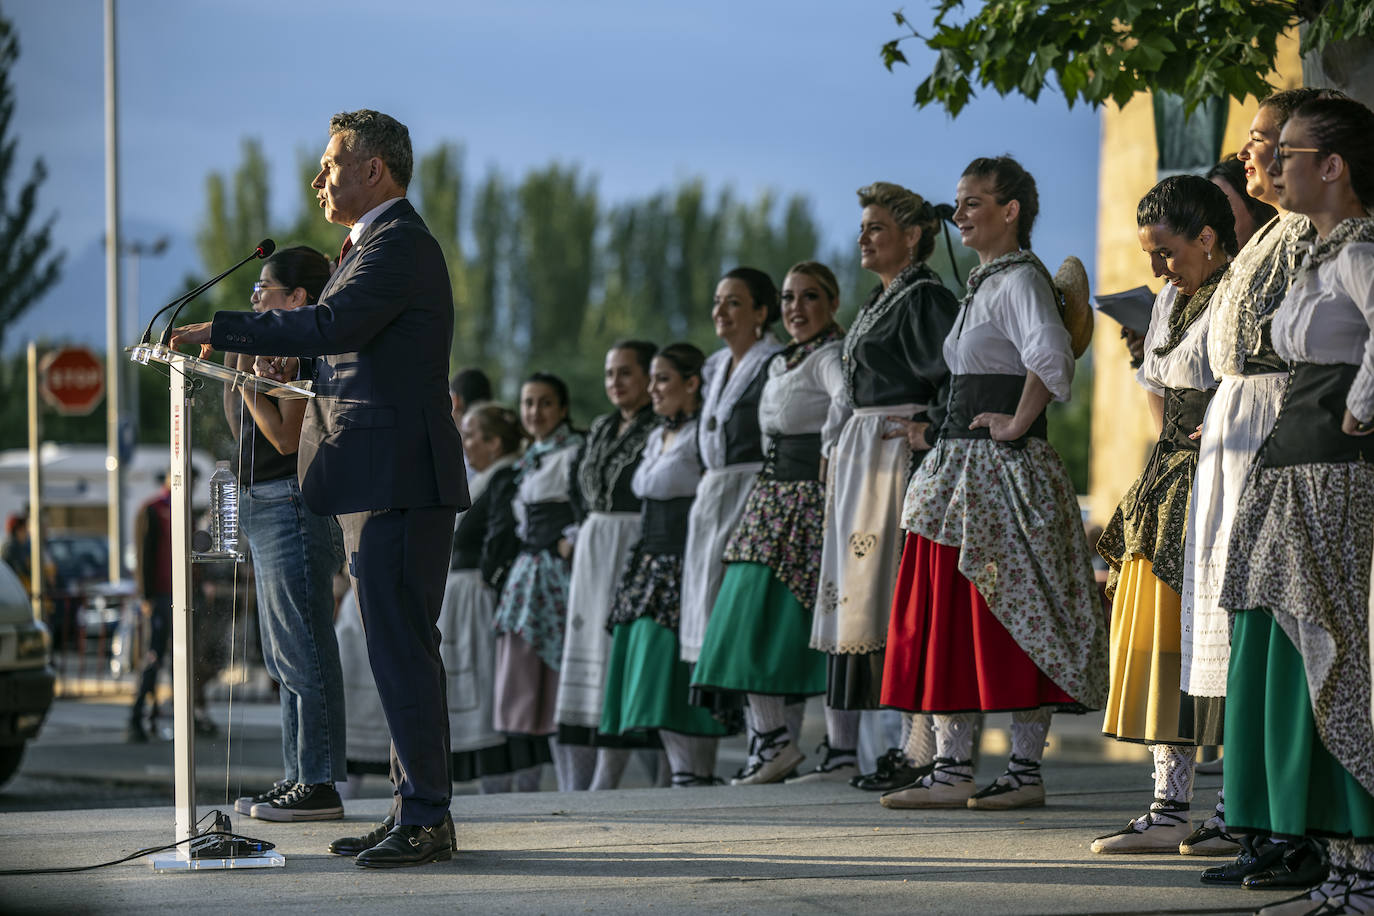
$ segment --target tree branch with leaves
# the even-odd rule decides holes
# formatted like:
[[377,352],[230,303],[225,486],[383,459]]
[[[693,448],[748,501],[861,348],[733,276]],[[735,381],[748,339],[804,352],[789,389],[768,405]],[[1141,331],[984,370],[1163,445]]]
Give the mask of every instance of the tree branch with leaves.
[[1110,100],[1122,106],[1139,91],[1165,91],[1181,96],[1189,113],[1204,100],[1229,96],[1240,101],[1269,94],[1268,76],[1274,69],[1279,37],[1302,26],[1302,54],[1318,57],[1334,43],[1367,40],[1374,35],[1374,4],[1347,0],[1193,0],[1165,4],[1136,0],[1084,3],[1073,0],[991,0],[966,19],[955,21],[965,5],[959,0],[936,0],[934,19],[925,30],[900,10],[893,14],[896,24],[907,33],[885,43],[880,52],[886,68],[909,63],[901,45],[915,40],[936,53],[934,65],[916,89],[914,101],[919,108],[937,104],[956,116],[979,89],[991,89],[1004,96],[1015,92],[1035,102],[1046,87],[1058,87],[1071,107],[1078,101],[1096,107]]
[[6,329],[41,297],[59,278],[63,254],[52,250],[51,231],[56,218],[52,216],[40,225],[36,224],[38,189],[47,176],[46,168],[41,158],[35,160],[27,179],[17,184],[12,174],[16,162],[17,140],[10,133],[15,106],[14,91],[10,79],[10,73],[19,56],[19,42],[11,22],[0,14],[0,352],[3,348]]

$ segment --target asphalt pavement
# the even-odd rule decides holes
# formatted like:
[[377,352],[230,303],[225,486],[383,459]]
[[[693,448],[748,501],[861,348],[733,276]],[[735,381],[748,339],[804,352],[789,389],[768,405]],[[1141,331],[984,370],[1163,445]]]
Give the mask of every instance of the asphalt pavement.
[[[378,873],[326,853],[329,840],[367,828],[387,812],[389,786],[374,777],[346,802],[346,820],[283,826],[232,814],[235,831],[275,843],[287,862],[282,868],[159,874],[144,859],[73,874],[0,876],[0,911],[7,913],[143,913],[151,911],[352,913],[377,911],[531,913],[621,912],[1058,914],[1063,913],[1244,913],[1282,895],[1201,886],[1197,873],[1216,861],[1172,855],[1096,856],[1087,849],[1093,837],[1118,829],[1143,810],[1150,796],[1150,760],[1143,748],[1104,741],[1096,734],[1096,717],[1059,717],[1044,766],[1049,796],[1047,807],[1002,813],[965,810],[914,812],[884,810],[874,795],[836,784],[680,789],[629,788],[611,792],[478,795],[476,785],[455,785],[454,815],[461,849],[452,862]],[[174,840],[170,744],[127,745],[122,736],[127,706],[109,697],[97,701],[60,700],[16,777],[0,794],[0,870],[91,865]],[[276,704],[220,702],[212,710],[222,729],[220,737],[196,744],[200,813],[204,814],[244,788],[263,786],[280,775]],[[991,717],[978,778],[993,779],[1006,752],[1005,717]],[[1200,777],[1193,820],[1209,814],[1219,776]],[[722,743],[720,773],[727,776],[745,756],[742,738]],[[803,736],[818,738],[819,718],[812,709]],[[648,776],[631,767],[629,784],[646,785]]]

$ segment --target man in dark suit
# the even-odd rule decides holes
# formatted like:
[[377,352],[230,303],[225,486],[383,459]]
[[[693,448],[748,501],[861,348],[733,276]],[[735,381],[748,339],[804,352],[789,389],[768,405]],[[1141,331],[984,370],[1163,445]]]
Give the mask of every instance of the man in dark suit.
[[[211,322],[176,329],[172,344],[200,344],[242,353],[315,357],[315,396],[307,409],[298,452],[298,475],[304,499],[313,512],[336,515],[344,532],[349,568],[365,627],[369,656],[392,741],[391,772],[395,794],[391,815],[369,834],[336,840],[330,851],[357,856],[357,864],[370,867],[399,867],[449,859],[455,844],[449,809],[451,792],[448,720],[437,622],[444,588],[455,513],[469,504],[460,441],[450,414],[446,375],[454,322],[450,282],[440,248],[404,195],[412,170],[412,150],[407,127],[379,112],[363,110],[335,115],[314,187],[328,221],[351,228],[337,268],[315,306],[263,312],[218,312]],[[262,374],[292,374],[284,360],[258,361]]]

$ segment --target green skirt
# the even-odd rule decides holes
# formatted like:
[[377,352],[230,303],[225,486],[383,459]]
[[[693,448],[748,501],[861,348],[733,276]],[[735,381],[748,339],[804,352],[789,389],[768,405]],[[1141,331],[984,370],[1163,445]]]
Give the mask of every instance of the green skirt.
[[1223,775],[1228,830],[1289,836],[1313,835],[1354,838],[1364,843],[1374,839],[1374,799],[1323,746],[1315,726],[1302,657],[1270,613],[1254,610],[1235,614],[1225,710],[1226,764]]
[[826,690],[826,654],[810,648],[811,610],[804,608],[768,566],[751,562],[729,563],[706,631],[701,654],[692,678],[693,685],[719,691],[798,696],[820,695]]
[[661,729],[697,736],[725,736],[729,731],[705,709],[689,705],[691,665],[680,659],[677,634],[647,616],[615,627],[605,683],[600,731],[615,735],[638,730]]

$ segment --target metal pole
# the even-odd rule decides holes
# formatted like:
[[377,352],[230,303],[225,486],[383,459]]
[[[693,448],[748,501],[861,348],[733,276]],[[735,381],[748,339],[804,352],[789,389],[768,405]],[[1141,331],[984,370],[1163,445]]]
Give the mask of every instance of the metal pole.
[[106,362],[108,529],[109,552],[108,577],[111,583],[120,581],[123,574],[123,533],[122,526],[125,471],[120,460],[119,447],[121,400],[121,382],[124,360],[122,354],[119,291],[119,219],[117,154],[115,0],[104,0],[104,30],[105,46],[106,248],[107,349]]
[[194,785],[193,619],[192,614],[191,537],[192,436],[191,431],[192,381],[187,375],[184,356],[173,356],[170,362],[170,456],[169,474],[171,510],[172,600],[172,647],[175,817],[177,841],[195,836],[196,812]]
[[42,487],[43,479],[41,459],[41,407],[38,390],[38,352],[36,343],[31,341],[27,347],[27,365],[28,387],[27,396],[28,416],[29,470],[29,527],[31,556],[30,571],[30,590],[32,610],[36,621],[43,621],[43,555],[44,533],[42,518]]

